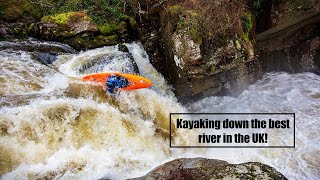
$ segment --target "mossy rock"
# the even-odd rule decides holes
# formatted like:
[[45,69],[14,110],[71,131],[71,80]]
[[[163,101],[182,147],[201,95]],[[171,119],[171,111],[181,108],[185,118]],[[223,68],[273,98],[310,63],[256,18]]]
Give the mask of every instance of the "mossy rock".
[[90,49],[96,48],[100,47],[105,46],[115,45],[119,43],[117,35],[106,36],[102,35],[97,35],[99,36],[90,36],[84,37],[78,36],[68,39],[64,40],[63,43],[65,43],[77,50]]
[[122,43],[118,45],[119,52],[120,51],[125,52],[129,52],[129,50],[125,44]]
[[91,19],[85,12],[79,11],[81,12],[72,12],[57,14],[45,16],[41,18],[41,22],[49,22],[58,24],[63,25],[67,25],[69,23],[80,21],[90,21]]
[[178,17],[178,22],[176,22],[176,27],[175,31],[183,30],[193,41],[200,44],[202,42],[202,38],[200,30],[199,17],[200,17],[199,13],[194,10],[188,9],[180,5],[171,5],[173,6],[168,6],[168,12],[172,15],[170,16],[174,16]]
[[63,13],[46,16],[45,16],[41,19],[41,23],[38,23],[39,29],[39,33],[41,38],[48,40],[62,41],[68,38],[76,36],[81,36],[86,33],[86,36],[91,35],[97,34],[98,30],[97,25],[92,21],[91,20],[90,16],[85,13],[87,12],[81,11],[78,12],[73,12]]
[[114,45],[118,43],[118,36],[116,35],[106,36],[100,35],[96,37],[95,36],[95,41],[97,44],[97,46],[105,46]]

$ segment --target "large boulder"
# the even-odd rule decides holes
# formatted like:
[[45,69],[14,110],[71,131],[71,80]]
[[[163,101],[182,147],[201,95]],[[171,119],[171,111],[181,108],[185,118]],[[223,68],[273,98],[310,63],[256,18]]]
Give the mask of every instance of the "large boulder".
[[53,14],[55,15],[46,16],[42,17],[41,21],[42,22],[38,24],[39,31],[40,29],[40,34],[38,35],[44,39],[51,40],[55,40],[59,39],[62,40],[66,38],[85,33],[92,34],[97,33],[98,29],[95,23],[93,23],[91,19],[86,13],[87,12],[67,12],[69,13]]
[[225,161],[212,159],[198,158],[184,158],[180,159],[176,159],[159,166],[144,176],[137,178],[132,179],[139,180],[167,179],[187,179],[191,180],[206,179],[287,179],[286,177],[271,167],[257,162],[251,162],[239,164],[230,164]]
[[244,2],[225,1],[220,0],[215,2],[203,1],[186,1],[182,3],[175,3],[173,2],[149,4],[144,11],[144,5],[140,5],[141,11],[141,40],[150,56],[151,62],[165,77],[174,87],[177,97],[183,102],[191,102],[204,97],[212,95],[223,95],[228,94],[237,95],[247,87],[262,76],[261,65],[255,58],[252,40],[253,26],[254,19]]
[[128,41],[129,40],[134,38],[130,36],[130,33],[134,27],[134,22],[129,16],[124,16],[120,19],[114,20],[110,19],[110,21],[102,23],[95,23],[89,15],[84,11],[78,12],[71,12],[51,15],[49,16],[44,16],[41,20],[41,22],[28,29],[36,33],[31,33],[31,34],[46,40],[59,41],[68,44],[77,50],[87,49],[91,49],[99,47],[113,45]]
[[[137,39],[136,23],[134,18],[126,14],[126,13],[118,3],[105,4],[101,7],[99,3],[93,2],[80,1],[74,2],[75,1],[56,2],[49,0],[45,2],[32,0],[28,1],[23,0],[19,1],[0,1],[0,40],[11,40],[14,38],[21,38],[32,37],[44,40],[56,41],[68,44],[77,50],[84,50],[127,42]],[[82,11],[74,11],[72,10],[82,9]],[[65,12],[67,8],[69,11]],[[42,15],[47,14],[46,17]]]

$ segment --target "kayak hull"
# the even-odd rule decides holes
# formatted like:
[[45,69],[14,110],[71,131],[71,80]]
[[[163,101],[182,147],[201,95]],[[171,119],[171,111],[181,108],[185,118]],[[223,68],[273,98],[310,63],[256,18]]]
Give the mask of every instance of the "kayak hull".
[[102,72],[104,73],[99,73],[87,75],[83,77],[83,80],[97,83],[102,86],[105,86],[106,80],[106,79],[112,75],[114,75],[121,76],[125,78],[129,81],[130,85],[121,89],[126,90],[131,90],[145,88],[152,86],[152,82],[148,79],[138,75],[121,73],[122,72]]

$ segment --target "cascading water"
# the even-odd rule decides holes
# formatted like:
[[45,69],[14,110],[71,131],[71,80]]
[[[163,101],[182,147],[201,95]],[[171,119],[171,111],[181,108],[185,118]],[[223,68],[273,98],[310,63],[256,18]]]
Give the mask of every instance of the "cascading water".
[[[11,49],[2,50],[0,56],[0,105],[0,173],[3,179],[43,178],[88,179],[96,179],[104,177],[114,179],[120,179],[144,175],[153,168],[167,161],[180,157],[202,157],[222,159],[234,163],[257,161],[271,165],[289,178],[315,179],[319,178],[320,160],[320,140],[319,136],[320,122],[320,76],[308,73],[298,74],[274,73],[266,75],[262,80],[251,86],[238,97],[209,97],[186,107],[178,103],[170,87],[166,83],[163,77],[154,69],[140,43],[126,44],[141,74],[153,82],[153,88],[128,92],[122,92],[118,100],[108,97],[101,88],[82,81],[80,77],[85,74],[111,70],[117,71],[136,72],[129,56],[119,50],[117,46],[101,48],[75,54],[60,54],[55,62],[47,67],[34,59],[30,52]],[[295,112],[297,116],[297,149],[169,149],[168,131],[169,125],[168,118],[170,112]],[[178,134],[174,137],[182,142],[188,139],[188,134]]]
[[265,75],[263,79],[251,86],[239,96],[235,98],[231,97],[209,97],[191,105],[187,108],[192,112],[246,112],[250,113],[261,112],[267,113],[278,112],[287,113],[296,112],[296,148],[292,149],[288,148],[244,149],[210,150],[213,152],[218,153],[220,158],[236,163],[243,162],[244,158],[247,161],[256,161],[265,163],[274,167],[290,179],[318,179],[320,176],[320,138],[319,134],[320,124],[320,76],[310,73],[295,74],[281,73],[273,73]]

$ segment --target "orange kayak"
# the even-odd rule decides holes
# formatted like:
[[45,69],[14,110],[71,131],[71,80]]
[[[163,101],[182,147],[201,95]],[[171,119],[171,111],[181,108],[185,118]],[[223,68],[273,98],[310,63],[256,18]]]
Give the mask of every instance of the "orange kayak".
[[102,72],[104,73],[99,73],[87,75],[83,77],[83,80],[88,81],[95,82],[103,86],[105,86],[107,78],[112,75],[122,76],[122,77],[126,78],[129,82],[129,86],[122,88],[124,90],[131,90],[143,88],[147,88],[151,86],[152,84],[152,82],[148,79],[138,75],[130,74],[126,74],[119,72]]

